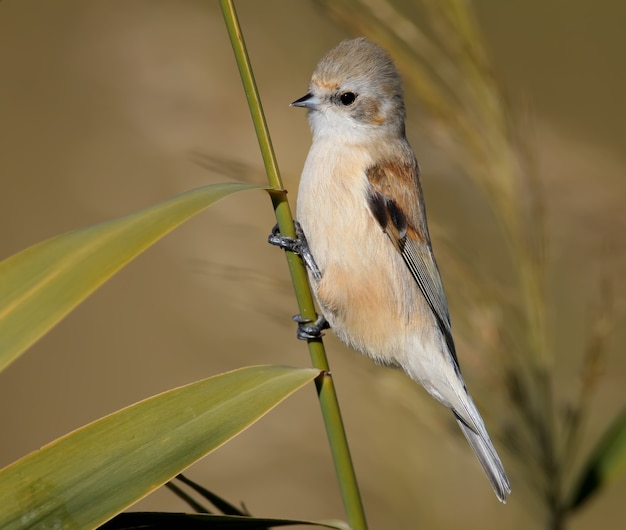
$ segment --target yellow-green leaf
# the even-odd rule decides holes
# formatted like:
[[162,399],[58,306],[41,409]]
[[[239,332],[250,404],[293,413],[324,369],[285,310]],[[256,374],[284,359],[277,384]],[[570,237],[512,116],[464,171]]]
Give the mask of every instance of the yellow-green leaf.
[[582,472],[570,504],[571,508],[578,508],[603,488],[615,481],[626,473],[626,411],[623,411],[616,419],[597,444]]
[[41,528],[85,529],[94,527],[104,522],[173,477],[185,468],[245,429],[286,397],[319,375],[319,370],[273,366],[246,367],[163,393],[114,413],[65,436],[0,471],[0,529]]
[[54,326],[83,300],[127,263],[166,234],[219,199],[237,191],[260,188],[249,184],[237,183],[224,183],[197,188],[156,205],[127,216],[61,235],[26,249],[0,263],[0,371]]

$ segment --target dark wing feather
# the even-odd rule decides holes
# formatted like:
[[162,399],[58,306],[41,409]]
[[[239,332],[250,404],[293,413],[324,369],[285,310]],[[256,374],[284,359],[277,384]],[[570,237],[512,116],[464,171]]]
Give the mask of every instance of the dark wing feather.
[[409,164],[399,164],[384,163],[371,166],[366,172],[370,185],[368,203],[372,214],[403,258],[406,264],[434,315],[454,360],[458,366],[445,293],[430,243],[417,166],[416,162]]

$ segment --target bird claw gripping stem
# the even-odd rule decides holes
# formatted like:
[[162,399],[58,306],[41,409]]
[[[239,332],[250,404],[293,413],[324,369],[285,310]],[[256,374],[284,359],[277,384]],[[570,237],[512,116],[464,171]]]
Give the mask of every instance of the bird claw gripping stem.
[[268,242],[285,250],[292,252],[301,257],[307,267],[315,279],[319,281],[322,277],[321,273],[311,253],[304,233],[299,223],[295,220],[294,224],[296,233],[296,238],[287,237],[280,234],[278,225],[274,226],[271,233],[268,237]]
[[303,317],[299,314],[292,316],[292,320],[298,323],[297,338],[301,340],[307,340],[320,339],[324,334],[320,331],[331,328],[326,319],[320,315],[314,322],[310,319]]

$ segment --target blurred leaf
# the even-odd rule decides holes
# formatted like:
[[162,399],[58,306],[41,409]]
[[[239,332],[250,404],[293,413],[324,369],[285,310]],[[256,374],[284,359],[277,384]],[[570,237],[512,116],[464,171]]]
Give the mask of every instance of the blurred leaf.
[[248,427],[281,401],[317,376],[318,370],[271,366],[255,366],[232,371],[157,395],[114,413],[65,436],[0,471],[0,526],[3,530],[23,528],[50,528],[77,529],[92,528],[106,521]]
[[[214,507],[226,515],[231,515],[248,516],[250,514],[235,506],[221,497],[188,478],[184,474],[179,474],[176,479],[188,486],[206,500],[212,503]],[[182,498],[183,490],[173,492]],[[172,481],[166,485],[174,485]],[[209,511],[204,512],[197,512],[200,513],[212,513]],[[189,502],[186,498],[182,500]]]
[[240,183],[223,183],[194,189],[159,204],[126,216],[58,236],[26,249],[0,263],[0,372],[56,324],[89,295],[126,264],[166,234],[219,199],[238,191],[261,188],[253,185]]
[[572,495],[571,508],[578,508],[610,483],[614,482],[626,472],[626,411],[622,411],[595,447],[582,473],[577,487]]
[[195,499],[192,495],[188,493],[179,486],[170,480],[170,481],[165,483],[164,486],[185,503],[190,507],[193,513],[214,513],[200,502]]
[[190,494],[184,490],[172,481],[169,481],[163,486],[168,489],[181,500],[187,504],[191,509],[193,513],[204,514],[209,514],[213,513],[210,509],[197,500]]
[[237,516],[197,514],[167,513],[137,512],[133,513],[122,513],[101,527],[101,530],[128,530],[132,529],[153,530],[168,530],[174,528],[188,530],[199,530],[203,529],[220,530],[233,530],[237,529],[256,530],[264,530],[270,527],[278,527],[298,525],[305,525],[318,526],[340,530],[351,530],[345,522],[339,521],[320,521],[316,522],[310,521],[279,519],[258,518]]

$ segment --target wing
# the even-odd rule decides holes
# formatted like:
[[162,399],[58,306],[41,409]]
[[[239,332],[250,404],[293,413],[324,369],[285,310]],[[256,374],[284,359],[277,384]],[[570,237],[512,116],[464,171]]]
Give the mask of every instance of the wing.
[[417,163],[414,159],[410,164],[394,164],[386,162],[369,167],[366,172],[370,184],[368,202],[371,212],[404,260],[434,315],[457,367],[458,363],[451,331],[451,326],[445,294],[436,262],[431,248]]

